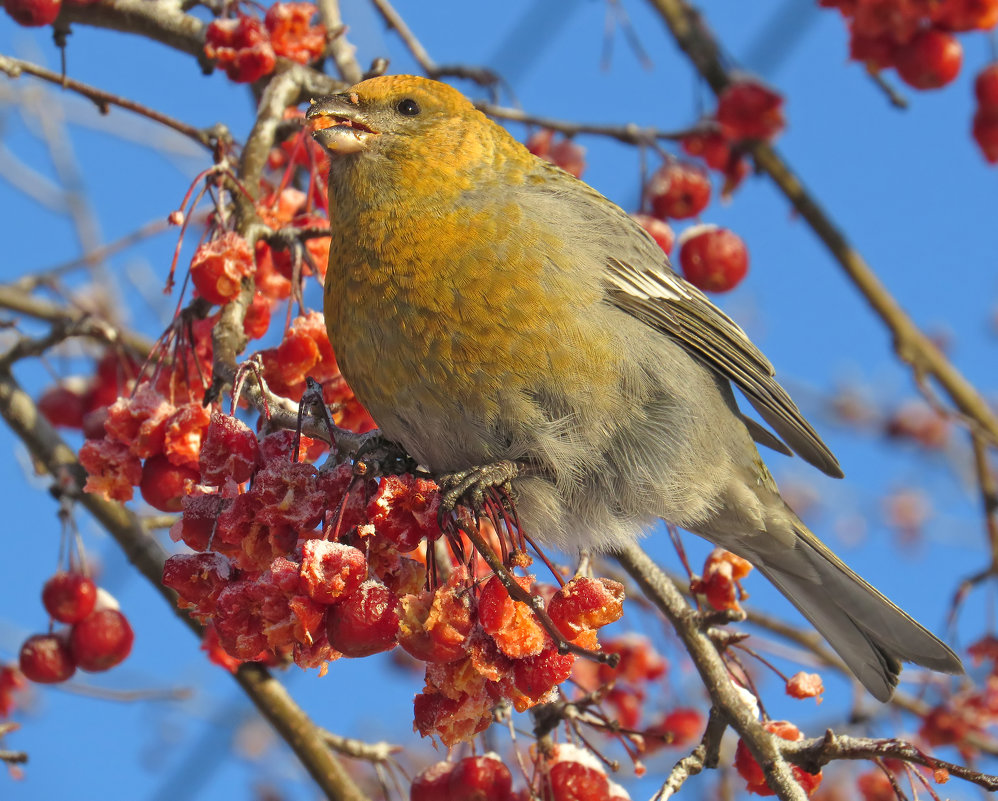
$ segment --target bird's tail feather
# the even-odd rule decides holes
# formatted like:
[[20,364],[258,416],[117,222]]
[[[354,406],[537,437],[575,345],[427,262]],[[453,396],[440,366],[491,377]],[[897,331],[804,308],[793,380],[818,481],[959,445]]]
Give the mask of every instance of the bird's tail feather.
[[881,701],[889,700],[896,686],[902,662],[910,662],[938,671],[957,674],[963,671],[961,662],[951,649],[849,568],[801,523],[795,527],[796,539],[795,547],[772,552],[746,554],[769,580],[786,596],[817,629],[871,694]]

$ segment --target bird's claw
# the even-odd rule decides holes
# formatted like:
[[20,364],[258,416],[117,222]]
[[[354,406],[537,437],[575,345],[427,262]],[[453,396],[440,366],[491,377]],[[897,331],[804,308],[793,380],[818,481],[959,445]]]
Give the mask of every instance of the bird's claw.
[[515,462],[508,460],[502,460],[489,464],[476,466],[460,471],[440,475],[436,479],[440,492],[442,515],[451,512],[460,502],[474,510],[480,510],[484,504],[486,492],[494,488],[502,488],[507,494],[511,494],[511,482],[520,472],[520,468]]

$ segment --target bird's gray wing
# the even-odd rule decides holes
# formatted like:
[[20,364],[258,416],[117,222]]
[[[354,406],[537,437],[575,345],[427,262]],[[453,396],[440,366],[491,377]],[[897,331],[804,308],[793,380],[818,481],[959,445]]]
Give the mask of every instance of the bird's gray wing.
[[842,477],[843,473],[835,457],[774,377],[774,368],[737,324],[710,302],[705,295],[673,272],[656,244],[649,237],[642,247],[635,248],[630,260],[607,258],[603,280],[609,302],[650,326],[672,337],[688,351],[734,383],[764,419],[793,451],[830,476]]

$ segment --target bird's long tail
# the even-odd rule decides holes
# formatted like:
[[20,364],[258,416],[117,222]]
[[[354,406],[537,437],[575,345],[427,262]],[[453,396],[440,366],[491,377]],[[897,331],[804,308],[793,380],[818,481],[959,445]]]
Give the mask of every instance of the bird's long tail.
[[961,661],[951,649],[849,568],[801,523],[795,526],[796,541],[793,548],[783,547],[760,553],[754,549],[740,554],[754,563],[761,571],[801,612],[816,628],[870,693],[882,702],[890,698],[897,684],[902,662],[911,662],[933,670],[949,673],[963,673]]

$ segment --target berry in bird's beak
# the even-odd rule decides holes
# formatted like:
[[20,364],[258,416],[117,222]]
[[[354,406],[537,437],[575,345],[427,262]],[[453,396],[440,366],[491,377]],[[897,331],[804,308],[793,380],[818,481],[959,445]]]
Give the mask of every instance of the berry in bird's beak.
[[364,120],[356,104],[356,95],[334,95],[313,102],[306,114],[306,118],[312,126],[313,138],[333,154],[347,154],[359,152],[369,148],[373,137],[379,135]]

